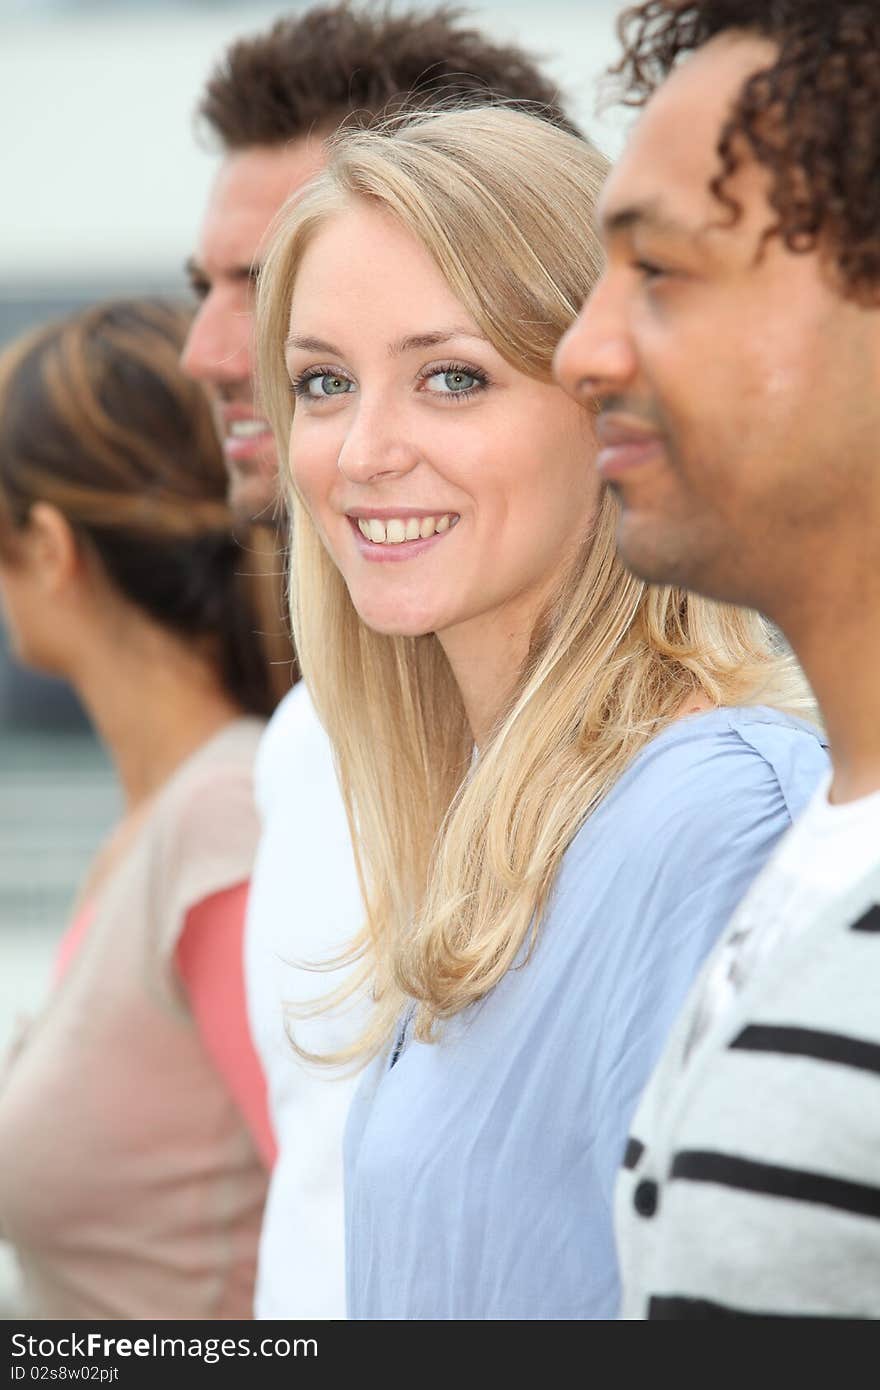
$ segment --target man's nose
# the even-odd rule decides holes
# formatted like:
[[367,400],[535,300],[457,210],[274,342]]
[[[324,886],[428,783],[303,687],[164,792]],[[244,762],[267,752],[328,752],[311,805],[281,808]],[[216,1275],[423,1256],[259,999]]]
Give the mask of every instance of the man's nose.
[[214,385],[238,382],[252,377],[252,316],[249,311],[241,310],[235,312],[211,292],[200,306],[193,321],[182,353],[181,362],[184,371],[192,378]]
[[556,380],[569,394],[582,403],[622,391],[630,385],[636,371],[636,358],[622,306],[610,283],[606,280],[600,282],[585,303],[578,316],[557,345],[553,366]]

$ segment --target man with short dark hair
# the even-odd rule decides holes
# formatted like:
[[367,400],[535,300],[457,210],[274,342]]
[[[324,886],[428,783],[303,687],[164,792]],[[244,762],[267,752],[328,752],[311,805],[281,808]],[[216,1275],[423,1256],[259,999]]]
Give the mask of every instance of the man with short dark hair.
[[630,101],[646,109],[602,198],[601,216],[608,253],[607,272],[556,356],[559,379],[582,400],[598,399],[599,471],[620,498],[619,548],[639,576],[762,609],[783,630],[815,690],[830,736],[834,771],[746,897],[691,997],[636,1116],[617,1198],[626,1317],[880,1317],[880,561],[880,9],[875,0],[653,0],[629,10],[621,23],[626,52],[618,69]]
[[[556,102],[556,92],[521,50],[490,41],[448,8],[391,14],[385,7],[357,8],[345,4],[311,9],[276,23],[267,33],[233,44],[207,84],[199,111],[224,152],[189,271],[200,305],[185,352],[184,365],[212,394],[229,471],[231,501],[242,522],[256,521],[280,553],[273,529],[283,524],[274,442],[254,400],[252,325],[253,287],[271,223],[287,197],[322,167],[325,141],[346,118],[369,119],[407,103],[429,108],[462,99],[536,104],[548,118],[574,129]],[[283,1004],[318,999],[340,983],[339,973],[309,972],[284,962],[329,960],[357,934],[363,920],[346,821],[329,748],[303,686],[287,694],[266,731],[257,764],[257,798],[263,817],[263,833],[251,886],[245,948],[249,1010],[254,1036],[265,1066],[279,1149],[263,1226],[256,1297],[257,1317],[344,1317],[341,1134],[353,1083],[309,1072],[298,1062],[284,1033]],[[350,1043],[363,1020],[349,1017],[292,1022],[295,1038],[309,1051],[332,1052]]]
[[202,120],[223,151],[223,160],[205,212],[198,249],[187,267],[200,306],[182,362],[188,373],[206,382],[214,399],[231,481],[231,500],[242,520],[273,521],[277,499],[277,463],[269,430],[254,406],[251,319],[253,287],[270,224],[287,197],[322,167],[325,141],[345,119],[384,115],[405,104],[428,108],[458,102],[515,101],[574,131],[558,102],[557,91],[520,48],[500,44],[461,22],[461,12],[450,8],[396,13],[383,6],[360,8],[344,4],[316,8],[277,22],[268,32],[233,44],[208,81],[198,109]]

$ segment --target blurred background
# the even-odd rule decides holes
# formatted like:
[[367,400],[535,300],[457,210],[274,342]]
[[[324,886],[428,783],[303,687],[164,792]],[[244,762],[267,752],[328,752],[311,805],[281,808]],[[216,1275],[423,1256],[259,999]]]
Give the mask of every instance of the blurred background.
[[[265,28],[277,15],[307,6],[199,0],[0,0],[0,125],[4,132],[0,165],[5,195],[0,223],[0,344],[41,320],[108,295],[148,292],[187,294],[181,265],[193,245],[216,158],[194,131],[193,108],[206,74],[233,37]],[[80,875],[117,810],[117,791],[104,752],[88,731],[79,708],[64,686],[14,669],[0,624],[0,1054],[8,1042],[17,1015],[37,1008],[46,989],[53,952]],[[520,42],[542,57],[586,129],[612,158],[621,147],[623,123],[619,112],[599,119],[595,112],[598,78],[615,53],[614,24],[620,0],[492,0],[466,7],[474,22],[499,37]],[[412,8],[426,7],[426,0],[409,0]]]

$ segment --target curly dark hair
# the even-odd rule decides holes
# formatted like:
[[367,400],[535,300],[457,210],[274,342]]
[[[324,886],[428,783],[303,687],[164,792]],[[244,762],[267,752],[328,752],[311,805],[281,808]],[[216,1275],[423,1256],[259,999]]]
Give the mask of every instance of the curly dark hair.
[[610,75],[620,80],[625,104],[643,105],[682,57],[721,33],[743,31],[769,38],[776,46],[775,62],[746,80],[717,142],[721,166],[711,189],[735,219],[740,209],[724,188],[741,161],[742,142],[771,173],[770,203],[777,219],[768,234],[779,236],[790,251],[812,251],[821,243],[830,250],[844,297],[868,305],[880,304],[880,3],[876,0],[651,0],[625,9],[617,24],[625,53]]
[[426,11],[394,11],[385,4],[356,7],[347,3],[313,7],[278,21],[266,32],[233,43],[207,82],[197,113],[220,141],[225,151],[282,144],[299,136],[337,126],[348,114],[379,115],[403,103],[435,107],[464,99],[513,102],[533,108],[543,117],[575,134],[580,133],[560,105],[558,90],[521,48],[497,43],[461,21],[464,11],[444,5]]

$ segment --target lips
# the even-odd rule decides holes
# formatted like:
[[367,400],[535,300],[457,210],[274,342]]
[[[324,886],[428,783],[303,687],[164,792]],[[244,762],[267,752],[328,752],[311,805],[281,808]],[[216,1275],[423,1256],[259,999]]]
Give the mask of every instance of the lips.
[[600,447],[596,462],[597,472],[609,482],[658,459],[663,454],[664,446],[662,436],[655,430],[638,421],[615,416],[600,416],[597,426],[597,431]]
[[386,519],[359,517],[354,518],[362,535],[374,544],[402,544],[422,539],[428,539],[436,533],[442,534],[459,519],[455,513],[444,513],[427,515],[423,517],[390,517]]
[[346,513],[361,555],[370,561],[403,560],[415,557],[436,546],[453,530],[460,520],[459,514],[454,512],[417,512],[412,509],[391,510],[357,509]]
[[229,459],[239,463],[264,459],[273,449],[274,441],[271,429],[267,421],[248,407],[241,405],[229,405],[221,408],[220,417],[224,452]]

